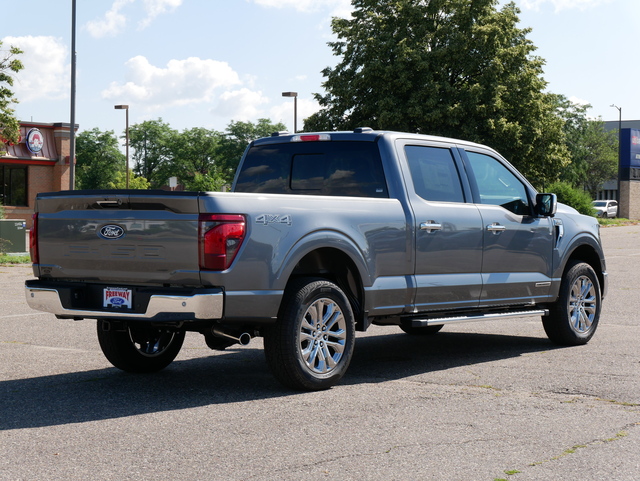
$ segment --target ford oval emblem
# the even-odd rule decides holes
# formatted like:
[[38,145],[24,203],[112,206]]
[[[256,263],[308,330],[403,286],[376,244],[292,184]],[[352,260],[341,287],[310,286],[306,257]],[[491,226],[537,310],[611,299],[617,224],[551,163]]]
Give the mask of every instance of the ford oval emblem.
[[122,238],[125,234],[124,228],[118,225],[105,225],[100,229],[98,234],[100,238],[106,239],[113,240]]

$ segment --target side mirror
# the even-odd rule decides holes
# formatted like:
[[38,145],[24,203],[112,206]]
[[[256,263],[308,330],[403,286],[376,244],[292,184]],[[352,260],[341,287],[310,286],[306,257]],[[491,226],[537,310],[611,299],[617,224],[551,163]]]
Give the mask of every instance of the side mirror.
[[547,193],[538,193],[536,196],[536,211],[539,216],[544,217],[552,217],[556,214],[557,206],[557,198],[555,194]]

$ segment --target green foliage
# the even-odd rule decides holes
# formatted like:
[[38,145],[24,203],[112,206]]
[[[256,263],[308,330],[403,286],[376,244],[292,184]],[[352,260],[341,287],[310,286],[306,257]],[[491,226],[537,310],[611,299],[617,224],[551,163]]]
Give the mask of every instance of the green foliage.
[[134,170],[137,175],[148,180],[153,188],[160,187],[166,184],[168,179],[172,176],[171,162],[174,154],[172,147],[177,132],[159,118],[158,120],[145,121],[130,127],[129,132],[130,149],[133,153]]
[[[134,172],[130,169],[129,189],[145,190],[150,188],[150,183],[143,177],[136,176]],[[117,171],[112,181],[108,182],[106,186],[107,189],[126,189],[126,175],[123,169],[122,171]]]
[[14,82],[13,74],[17,73],[24,68],[23,64],[17,57],[24,52],[19,49],[10,45],[9,51],[2,49],[2,43],[0,40],[0,144],[6,142],[18,143],[19,137],[19,123],[14,115],[14,110],[9,105],[18,102],[11,89]]
[[592,198],[595,198],[603,183],[616,177],[618,166],[618,136],[616,131],[605,131],[602,120],[592,120],[587,118],[586,112],[590,106],[574,104],[563,96],[557,96],[558,113],[563,119],[567,145],[571,158],[571,163],[564,171],[561,176],[561,180],[583,188],[589,192]]
[[339,40],[329,44],[340,60],[336,67],[323,70],[325,94],[315,96],[323,109],[305,121],[305,130],[352,129],[359,126],[449,136],[488,144],[502,153],[535,184],[556,180],[569,160],[562,129],[562,121],[555,113],[555,96],[544,92],[547,84],[542,77],[544,60],[531,54],[536,48],[526,37],[530,30],[517,28],[519,10],[510,2],[497,11],[497,0],[353,0],[354,11],[351,19],[334,18],[332,28]]
[[595,216],[595,210],[592,204],[592,199],[588,193],[582,190],[574,188],[571,184],[564,182],[556,182],[549,185],[546,189],[547,192],[555,193],[559,202],[568,205],[585,215]]
[[0,219],[4,219],[5,217],[5,210],[3,205],[0,201]]
[[[133,168],[130,172],[130,189],[158,188],[167,185],[169,177],[177,177],[186,190],[201,191],[219,191],[223,185],[232,183],[238,164],[248,144],[256,139],[287,128],[281,123],[274,124],[269,119],[260,119],[257,123],[247,122],[231,122],[225,133],[201,128],[188,129],[181,132],[173,129],[160,118],[131,126],[129,130],[130,150],[132,157]],[[80,189],[120,188],[126,187],[125,158],[120,149],[113,131],[103,132],[95,128],[77,135],[77,184]]]
[[107,188],[116,181],[117,176],[124,173],[126,162],[125,155],[119,150],[118,141],[113,131],[102,132],[97,128],[82,132],[76,136],[76,186],[81,189],[102,189]]
[[215,131],[202,128],[192,128],[181,133],[175,132],[171,144],[172,158],[169,164],[169,170],[171,174],[179,179],[185,185],[185,189],[194,191],[205,190],[218,190],[224,183],[221,174],[218,160],[221,142],[225,134]]
[[11,255],[0,253],[0,264],[30,264],[31,260],[29,255]]
[[250,142],[259,138],[270,136],[272,133],[286,130],[286,126],[281,123],[274,124],[268,119],[258,119],[256,124],[249,122],[232,121],[227,127],[225,135],[220,144],[220,173],[227,183],[232,183],[235,172],[245,150]]

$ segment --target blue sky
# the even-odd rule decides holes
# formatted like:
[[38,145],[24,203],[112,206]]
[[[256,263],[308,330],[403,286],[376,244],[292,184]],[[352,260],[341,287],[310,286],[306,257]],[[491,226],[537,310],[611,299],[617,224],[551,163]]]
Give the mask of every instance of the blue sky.
[[[298,123],[318,109],[311,94],[322,91],[322,69],[337,62],[326,42],[333,40],[329,22],[333,16],[350,14],[350,0],[77,0],[77,92],[76,121],[82,130],[96,128],[123,133],[124,113],[113,108],[117,103],[130,105],[130,124],[160,118],[178,130],[195,127],[224,130],[231,120],[256,120],[263,117],[282,122],[293,129],[293,100],[281,97],[283,91],[298,91]],[[535,53],[546,60],[544,77],[549,83],[548,90],[591,105],[590,116],[617,121],[618,113],[610,104],[621,106],[624,120],[640,119],[640,60],[638,56],[640,11],[639,0],[514,0],[521,10],[520,27],[532,27],[529,37],[539,49]],[[23,49],[25,69],[17,75],[14,91],[21,102],[14,106],[19,120],[42,122],[70,122],[71,0],[30,0],[29,5],[3,21],[0,34],[4,49],[13,44]]]

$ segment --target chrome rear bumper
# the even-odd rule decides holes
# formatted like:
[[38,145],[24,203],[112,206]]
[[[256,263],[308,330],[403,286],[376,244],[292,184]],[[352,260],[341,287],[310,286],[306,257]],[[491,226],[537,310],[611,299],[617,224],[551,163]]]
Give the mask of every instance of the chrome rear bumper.
[[64,307],[61,298],[58,288],[30,286],[27,281],[26,290],[26,299],[28,304],[32,309],[52,313],[60,317],[78,319],[84,318],[103,319],[119,319],[162,321],[221,319],[224,311],[224,296],[221,289],[204,289],[199,292],[184,296],[180,295],[152,294],[144,312],[135,312],[123,310],[91,309],[79,309]]

